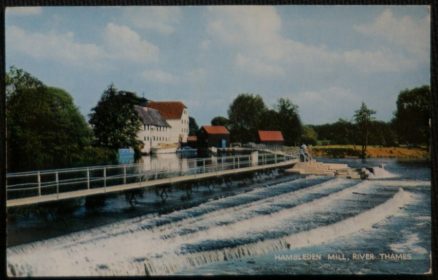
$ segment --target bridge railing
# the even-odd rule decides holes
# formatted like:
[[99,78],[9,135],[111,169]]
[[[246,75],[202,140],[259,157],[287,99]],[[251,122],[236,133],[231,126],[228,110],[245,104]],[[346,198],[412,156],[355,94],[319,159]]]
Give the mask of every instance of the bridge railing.
[[277,163],[292,159],[291,157],[282,155],[270,154],[258,155],[257,162],[249,155],[218,157],[189,159],[188,168],[172,169],[145,169],[144,164],[111,165],[61,169],[14,173],[7,173],[7,199],[13,199],[54,194],[58,195],[65,192],[109,187],[114,186],[181,176],[207,173],[248,167],[256,165],[264,165]]

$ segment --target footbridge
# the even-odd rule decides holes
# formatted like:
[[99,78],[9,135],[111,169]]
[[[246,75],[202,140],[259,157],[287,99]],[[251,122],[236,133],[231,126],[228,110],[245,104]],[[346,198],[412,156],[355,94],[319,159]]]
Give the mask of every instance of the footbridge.
[[292,155],[272,153],[261,154],[257,152],[247,155],[188,159],[179,169],[153,168],[147,168],[142,164],[96,166],[86,167],[14,173],[7,173],[7,207],[14,207],[89,196],[101,194],[105,194],[145,188],[163,187],[174,184],[195,182],[201,180],[225,176],[236,175],[276,168],[289,168],[299,161]]

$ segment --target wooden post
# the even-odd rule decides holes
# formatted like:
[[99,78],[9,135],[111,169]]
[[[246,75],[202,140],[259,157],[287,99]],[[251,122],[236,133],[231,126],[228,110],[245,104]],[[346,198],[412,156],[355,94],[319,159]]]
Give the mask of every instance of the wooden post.
[[41,196],[41,175],[39,170],[37,173],[38,190],[38,195]]
[[277,163],[277,154],[275,154],[274,157],[275,161],[274,159],[274,162]]
[[88,167],[87,170],[87,189],[90,189],[90,171]]
[[207,172],[206,171],[206,161],[207,160],[203,159],[203,173]]
[[240,168],[240,158],[238,155],[237,160],[237,168]]
[[127,173],[126,169],[126,165],[124,165],[124,178],[123,183],[126,184],[126,174],[127,176],[126,172]]
[[105,166],[103,171],[104,179],[104,183],[105,193],[106,191],[106,168]]
[[56,188],[57,198],[59,198],[59,177],[58,170],[55,174],[56,184]]

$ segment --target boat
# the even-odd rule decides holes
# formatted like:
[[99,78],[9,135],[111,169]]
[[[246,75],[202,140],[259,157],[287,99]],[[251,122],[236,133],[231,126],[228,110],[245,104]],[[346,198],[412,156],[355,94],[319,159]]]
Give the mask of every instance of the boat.
[[181,154],[184,155],[196,155],[197,153],[197,149],[193,148],[189,146],[184,146],[186,147],[178,148],[176,152]]

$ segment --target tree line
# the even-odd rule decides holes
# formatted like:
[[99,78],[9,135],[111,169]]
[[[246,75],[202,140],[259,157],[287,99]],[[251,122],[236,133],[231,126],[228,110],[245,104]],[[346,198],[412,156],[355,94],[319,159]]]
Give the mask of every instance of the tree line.
[[291,100],[286,98],[280,98],[272,108],[268,108],[260,95],[256,95],[249,93],[244,93],[237,96],[230,105],[228,111],[228,117],[222,116],[216,116],[211,121],[211,125],[222,125],[228,128],[231,134],[231,141],[243,143],[257,142],[257,130],[278,130],[282,132],[285,139],[285,145],[296,146],[300,143],[305,143],[313,145],[322,145],[335,144],[342,145],[349,144],[361,146],[361,156],[366,157],[366,149],[367,145],[389,146],[410,145],[429,145],[430,131],[430,116],[431,112],[430,101],[430,87],[426,85],[401,91],[397,99],[397,107],[392,120],[388,122],[376,120],[374,116],[377,112],[369,107],[363,102],[358,110],[356,110],[351,120],[340,119],[336,122],[319,125],[303,125],[300,118],[297,105],[293,104]]
[[[138,97],[135,93],[118,90],[112,83],[104,90],[98,103],[91,110],[88,123],[80,113],[69,93],[62,89],[49,86],[22,69],[11,67],[6,75],[6,112],[7,168],[8,172],[116,163],[117,149],[131,146],[139,154],[142,143],[136,139],[136,135],[141,126],[141,121],[133,105],[144,105],[148,100]],[[336,123],[320,125],[302,125],[297,106],[288,98],[280,98],[274,106],[268,108],[261,96],[249,93],[239,94],[229,106],[227,117],[217,116],[211,120],[212,125],[225,125],[231,133],[231,141],[240,143],[257,142],[257,130],[282,130],[286,145],[295,146],[301,143],[316,144],[351,144],[393,146],[405,144],[414,145],[423,145],[429,143],[430,89],[427,85],[422,87],[402,91],[397,98],[397,109],[391,122],[378,121],[373,118],[374,112],[363,104],[350,121],[340,119]],[[194,118],[190,116],[189,129],[191,135],[197,134],[198,126]]]
[[257,130],[277,130],[282,131],[285,142],[285,145],[293,146],[299,144],[303,128],[301,120],[298,111],[298,106],[292,103],[291,99],[283,98],[278,99],[276,104],[271,109],[267,106],[261,96],[249,93],[242,93],[236,97],[229,107],[228,112],[228,117],[220,116],[214,117],[211,121],[211,125],[224,125],[230,132],[231,141],[240,143],[257,142],[258,138]]
[[[392,120],[385,122],[370,118],[368,125],[368,144],[388,147],[404,145],[414,146],[429,145],[430,137],[430,124],[429,124],[431,112],[430,93],[430,87],[425,85],[420,87],[401,91],[397,99],[396,108]],[[313,135],[307,137],[307,141],[312,144],[328,145],[329,144],[357,144],[361,143],[361,132],[364,128],[358,127],[355,116],[351,121],[340,118],[337,122],[320,125],[309,125],[308,129],[313,131]]]

